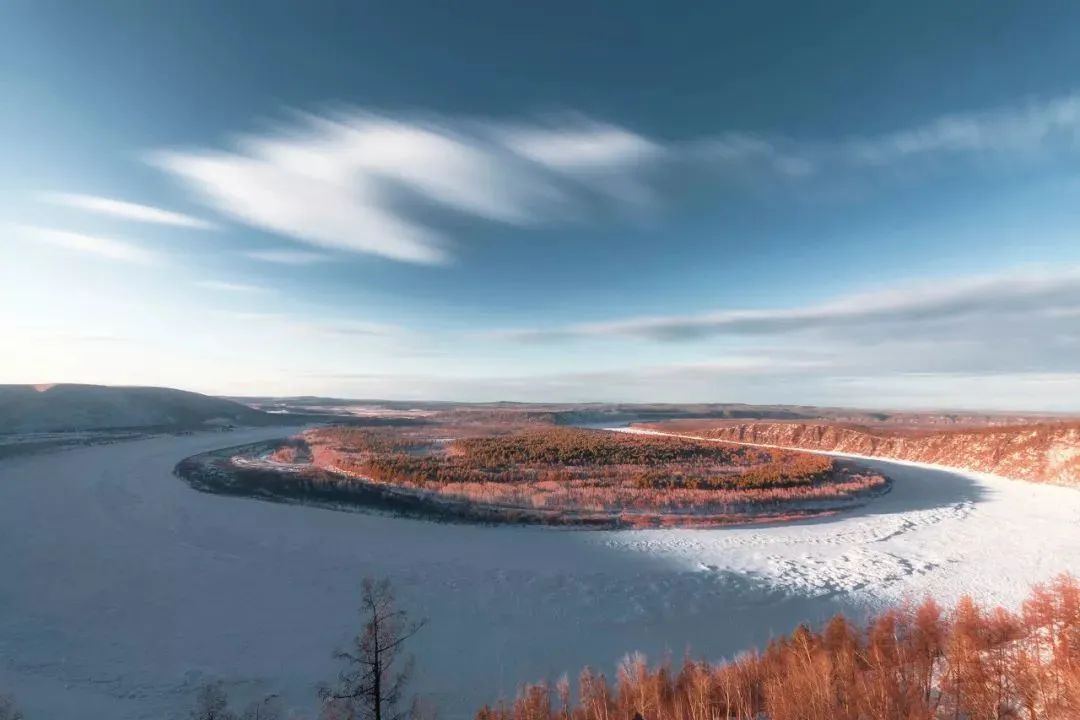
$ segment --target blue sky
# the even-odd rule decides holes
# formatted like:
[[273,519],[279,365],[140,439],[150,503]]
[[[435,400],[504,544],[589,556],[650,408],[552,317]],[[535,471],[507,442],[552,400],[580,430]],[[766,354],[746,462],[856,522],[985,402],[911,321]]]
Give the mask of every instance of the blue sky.
[[465,3],[89,3],[15,0],[0,7],[0,138],[0,276],[5,296],[0,315],[14,349],[0,357],[0,382],[90,382],[169,385],[216,393],[462,399],[792,402],[867,405],[1080,410],[1080,42],[1080,7],[1069,4],[908,3],[904,4],[707,3],[673,10],[650,3]]

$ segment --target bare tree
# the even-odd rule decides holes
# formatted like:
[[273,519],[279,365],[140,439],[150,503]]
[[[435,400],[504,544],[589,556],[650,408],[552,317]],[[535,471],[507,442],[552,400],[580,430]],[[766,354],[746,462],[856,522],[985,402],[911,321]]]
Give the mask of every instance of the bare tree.
[[346,668],[340,673],[338,687],[331,689],[326,687],[320,693],[325,704],[324,716],[332,718],[374,720],[402,720],[410,715],[410,709],[400,709],[403,691],[409,679],[413,663],[412,658],[402,656],[403,645],[426,624],[425,620],[414,622],[409,620],[406,612],[398,608],[391,583],[386,579],[376,581],[366,577],[362,585],[361,613],[365,620],[362,631],[355,637],[350,651],[339,651],[334,655],[346,663]]
[[228,709],[228,698],[221,682],[209,682],[201,686],[197,694],[195,707],[190,714],[191,720],[235,720],[235,714]]
[[[285,711],[279,695],[275,693],[250,702],[239,715],[230,708],[229,698],[220,680],[206,683],[199,688],[196,698],[195,706],[190,715],[191,720],[282,720],[285,716]],[[8,720],[1,713],[0,720]]]
[[4,694],[0,694],[0,720],[23,720],[24,716],[15,704],[14,698],[10,695]]
[[240,720],[283,720],[285,717],[285,712],[279,694],[270,694],[259,700],[253,701],[245,708],[240,717]]

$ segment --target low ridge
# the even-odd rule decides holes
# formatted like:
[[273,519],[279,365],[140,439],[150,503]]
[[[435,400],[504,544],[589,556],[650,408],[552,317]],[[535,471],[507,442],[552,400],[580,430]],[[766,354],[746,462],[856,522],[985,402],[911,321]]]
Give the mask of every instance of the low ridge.
[[176,389],[153,387],[131,387],[73,384],[48,385],[0,385],[0,433],[52,432],[138,428],[189,428],[213,423],[264,424],[271,420],[269,414],[234,401]]

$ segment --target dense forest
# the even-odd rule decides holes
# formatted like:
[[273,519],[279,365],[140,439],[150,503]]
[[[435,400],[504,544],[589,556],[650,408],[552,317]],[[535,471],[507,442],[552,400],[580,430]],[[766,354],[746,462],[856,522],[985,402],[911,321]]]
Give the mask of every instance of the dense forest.
[[359,483],[373,484],[443,500],[519,510],[544,511],[548,520],[558,521],[560,511],[576,521],[582,513],[618,514],[631,524],[661,524],[673,518],[704,524],[727,521],[752,513],[817,512],[845,506],[888,487],[885,478],[855,466],[813,454],[671,438],[634,435],[548,425],[533,425],[494,432],[461,431],[455,426],[434,425],[421,428],[394,429],[322,428],[303,434],[304,452],[291,448],[276,455],[283,460],[310,455],[313,467],[354,478]]
[[407,435],[345,428],[323,430],[307,435],[309,445],[332,444],[337,452],[353,456],[370,474],[418,484],[484,482],[512,484],[526,482],[561,472],[564,480],[586,475],[598,481],[631,482],[638,487],[745,489],[793,486],[821,480],[834,469],[834,462],[823,456],[660,437],[637,436],[582,429],[545,427],[512,434],[463,438],[444,443],[423,443]]
[[820,422],[728,422],[679,420],[642,425],[652,430],[730,441],[839,452],[936,464],[998,475],[1015,479],[1080,487],[1080,424],[1073,420],[976,427],[965,426],[953,427],[864,425]]
[[967,597],[947,612],[932,600],[885,611],[860,628],[839,615],[818,631],[802,625],[788,636],[772,641],[764,651],[747,653],[731,661],[714,663],[686,659],[678,669],[666,662],[650,667],[640,654],[629,655],[619,666],[614,683],[587,667],[580,673],[576,696],[565,677],[552,687],[544,683],[524,687],[514,701],[480,709],[476,720],[826,720],[1075,720],[1080,717],[1080,585],[1070,576],[1061,576],[1049,586],[1035,588],[1018,614],[1000,608],[984,609]]

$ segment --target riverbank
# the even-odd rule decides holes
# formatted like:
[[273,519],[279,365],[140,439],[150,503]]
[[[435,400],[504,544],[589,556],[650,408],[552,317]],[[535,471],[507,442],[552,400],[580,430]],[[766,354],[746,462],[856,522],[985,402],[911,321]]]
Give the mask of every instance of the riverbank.
[[[409,467],[419,455],[416,444],[404,444],[410,453],[389,455],[389,467],[404,469],[375,479],[369,474],[381,467],[372,460],[354,462],[335,439],[332,455],[319,444],[332,427],[279,443],[229,448],[183,459],[174,470],[177,476],[200,491],[343,510],[375,512],[446,522],[548,526],[607,530],[658,527],[706,528],[746,524],[766,524],[825,517],[869,503],[892,489],[889,479],[851,463],[805,462],[800,455],[762,455],[767,464],[721,465],[714,486],[699,484],[708,480],[690,477],[695,486],[654,489],[650,483],[677,483],[680,465],[651,464],[640,471],[624,465],[542,466],[539,476],[528,475],[530,465],[498,470],[500,478],[512,471],[514,481],[455,480],[436,485],[408,480]],[[693,458],[729,463],[747,454],[713,451],[716,446],[651,441],[662,448],[627,446],[625,438],[596,431],[557,429],[495,439],[500,454],[520,452],[522,444],[545,458],[557,450],[581,462],[590,453],[638,455],[684,453]],[[602,481],[589,476],[614,473],[639,477],[628,491],[614,480]],[[441,440],[431,446],[438,453],[461,459],[462,448]],[[365,444],[399,442],[397,437],[368,438],[370,431],[348,431],[349,436],[362,436]],[[444,472],[439,465],[423,467],[425,475]],[[552,446],[549,434],[553,432],[564,445]],[[298,448],[305,460],[296,463]],[[481,437],[467,442],[489,442]]]

